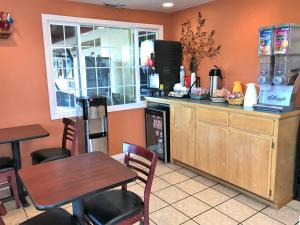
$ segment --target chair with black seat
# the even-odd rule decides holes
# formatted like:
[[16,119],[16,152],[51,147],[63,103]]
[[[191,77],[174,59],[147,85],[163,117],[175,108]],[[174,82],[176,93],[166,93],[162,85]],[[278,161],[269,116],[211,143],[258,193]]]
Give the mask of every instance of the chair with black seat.
[[[65,209],[59,208],[55,208],[48,210],[45,212],[31,218],[19,224],[20,225],[80,225],[76,217],[68,213]],[[2,202],[0,202],[0,216],[1,214],[0,221],[0,225],[5,225],[4,220],[3,222],[2,216],[5,216],[7,212]]]
[[121,190],[111,190],[99,193],[83,200],[85,216],[88,222],[95,225],[109,225],[116,224],[121,225],[133,224],[140,221],[146,225],[149,225],[149,201],[153,179],[158,157],[157,154],[150,151],[142,147],[125,143],[123,145],[123,152],[125,152],[125,164],[130,168],[138,172],[138,179],[144,183],[145,183],[144,196],[144,200],[133,192],[127,190],[127,185],[124,185]]
[[[62,141],[62,145],[61,147],[53,148],[42,149],[35,151],[31,153],[32,161],[33,165],[47,162],[64,158],[74,155],[75,151],[75,147],[79,132],[79,126],[78,122],[68,118],[63,118],[64,128]],[[69,141],[70,143],[70,147],[68,150],[67,145]]]
[[11,158],[7,157],[0,157],[0,180],[3,181],[5,180],[6,181],[0,184],[0,188],[7,187],[9,187],[11,191],[11,194],[14,196],[16,204],[16,207],[19,208],[20,206],[19,196],[17,187],[16,178],[14,167],[14,162]]

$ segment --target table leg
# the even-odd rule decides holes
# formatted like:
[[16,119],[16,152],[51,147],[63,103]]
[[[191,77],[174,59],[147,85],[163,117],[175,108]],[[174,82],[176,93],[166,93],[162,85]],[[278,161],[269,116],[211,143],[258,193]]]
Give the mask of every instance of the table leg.
[[83,225],[85,224],[84,214],[83,201],[82,199],[78,199],[80,200],[76,200],[72,202],[73,215],[76,216],[79,221],[80,224]]
[[18,192],[19,194],[19,198],[21,203],[23,207],[28,207],[29,205],[25,197],[25,193],[24,189],[23,184],[19,176],[18,171],[22,167],[20,153],[20,149],[19,142],[17,141],[11,143],[12,149],[12,153],[15,165],[16,176]]

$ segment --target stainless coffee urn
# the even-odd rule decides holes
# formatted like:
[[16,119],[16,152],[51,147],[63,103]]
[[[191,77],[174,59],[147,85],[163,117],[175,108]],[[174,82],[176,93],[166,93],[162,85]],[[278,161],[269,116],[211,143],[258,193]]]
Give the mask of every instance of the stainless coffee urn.
[[222,77],[220,68],[218,68],[215,64],[214,66],[215,68],[210,70],[209,73],[210,79],[210,83],[209,90],[210,96],[212,96],[214,92],[218,89],[220,89],[221,85]]
[[81,124],[84,129],[81,129],[79,137],[79,149],[80,153],[99,151],[106,153],[108,153],[108,141],[107,136],[108,138],[107,127],[107,101],[105,97],[99,96],[94,97],[85,97],[79,98],[80,111],[81,117],[80,115],[79,121],[81,121]]

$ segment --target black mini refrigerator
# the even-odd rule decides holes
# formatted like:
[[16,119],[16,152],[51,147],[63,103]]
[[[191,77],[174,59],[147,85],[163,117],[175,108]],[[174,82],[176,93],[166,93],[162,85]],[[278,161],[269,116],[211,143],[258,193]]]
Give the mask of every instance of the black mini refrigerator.
[[80,129],[79,138],[79,145],[80,153],[99,151],[106,153],[108,153],[108,143],[107,136],[108,138],[107,125],[107,102],[106,97],[98,96],[93,97],[83,97],[78,99],[79,101],[80,109],[79,107],[80,115],[79,119],[81,126],[84,129]]
[[170,135],[169,110],[169,106],[162,104],[153,104],[149,103],[148,107],[145,110],[145,117],[146,139],[146,146],[150,151],[157,152],[159,159],[165,162],[170,162]]

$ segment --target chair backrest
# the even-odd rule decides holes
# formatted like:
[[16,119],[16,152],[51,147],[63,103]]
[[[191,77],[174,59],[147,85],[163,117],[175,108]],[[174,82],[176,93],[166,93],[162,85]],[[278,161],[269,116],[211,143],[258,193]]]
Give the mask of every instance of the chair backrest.
[[75,150],[76,142],[78,138],[79,132],[79,124],[77,121],[67,118],[63,118],[64,128],[62,143],[62,148],[66,149],[67,147],[68,142],[70,142],[70,146],[71,154],[73,155],[75,154]]
[[[143,147],[127,143],[123,143],[123,152],[125,152],[125,156],[124,163],[130,168],[137,171],[138,173],[138,179],[144,183],[145,183],[144,198],[144,208],[148,213],[149,211],[149,201],[153,179],[157,162],[158,158],[158,157],[157,153],[152,152]],[[128,187],[124,186],[123,188],[124,190]]]
[[5,216],[7,212],[3,203],[1,201],[0,204],[0,217],[1,215],[0,220],[0,225],[5,225],[4,220],[3,222],[2,216]]

